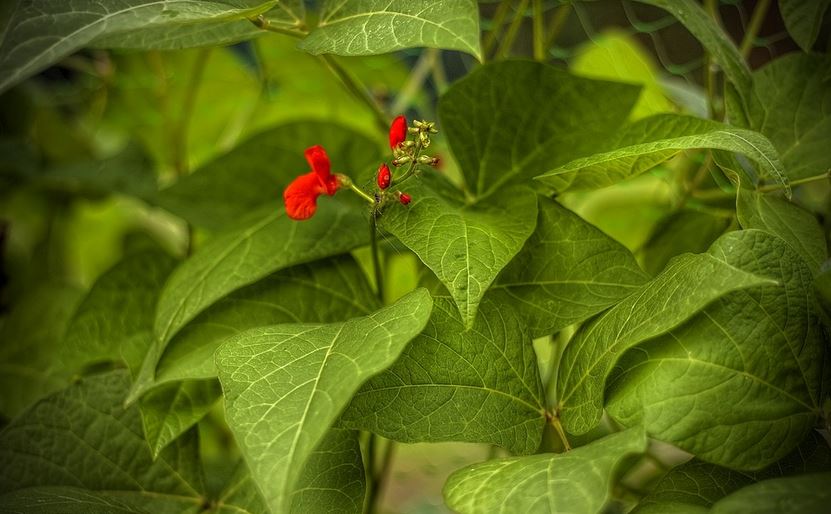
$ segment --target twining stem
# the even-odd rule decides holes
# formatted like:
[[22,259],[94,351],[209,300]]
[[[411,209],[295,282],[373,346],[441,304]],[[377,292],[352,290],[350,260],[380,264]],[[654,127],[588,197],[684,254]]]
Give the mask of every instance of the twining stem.
[[502,0],[496,10],[493,17],[490,30],[482,45],[482,53],[484,58],[491,52],[501,31],[508,12],[511,6],[512,0]]
[[770,4],[770,0],[759,0],[755,7],[748,26],[741,43],[740,48],[741,55],[746,59],[748,58],[753,47],[754,42],[764,20]]
[[[827,172],[822,174],[818,175],[795,180],[789,181],[789,186],[795,186],[818,181],[831,179],[831,172]],[[785,188],[786,186],[782,184],[772,184],[765,186],[759,186],[756,191],[763,192],[767,192],[779,190]]]
[[571,4],[564,4],[557,8],[551,21],[549,32],[544,43],[544,48],[547,49],[552,46],[561,32],[570,14],[571,8]]
[[378,300],[382,305],[384,302],[384,291],[378,247],[377,219],[378,213],[374,207],[370,215],[370,238],[372,259]]
[[570,451],[572,448],[567,438],[564,430],[557,415],[553,415],[550,419],[550,423],[557,433],[566,451]]
[[534,59],[538,61],[545,61],[545,50],[544,19],[543,4],[542,0],[533,0],[533,47]]
[[[708,53],[705,59],[705,85],[707,94],[708,102],[709,118],[718,120],[721,117],[716,104],[717,69],[713,59]],[[718,24],[720,19],[718,8],[718,0],[705,0],[705,9],[713,20]]]
[[338,63],[331,55],[324,54],[319,56],[321,60],[330,71],[338,77],[346,89],[357,99],[366,105],[373,114],[377,126],[383,132],[387,131],[389,126],[389,121],[386,115],[365,87],[359,84],[356,78]]
[[514,17],[496,54],[496,58],[503,58],[507,57],[510,51],[513,46],[514,42],[524,18],[524,15],[527,8],[528,0],[521,0],[516,10]]

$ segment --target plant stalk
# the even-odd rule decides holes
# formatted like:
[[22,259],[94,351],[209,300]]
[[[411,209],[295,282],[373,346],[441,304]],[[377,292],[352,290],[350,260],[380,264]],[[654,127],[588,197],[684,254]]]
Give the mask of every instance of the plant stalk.
[[538,61],[545,61],[546,55],[544,27],[544,16],[542,0],[533,0],[533,49],[534,59]]
[[368,92],[366,88],[359,84],[358,80],[344,68],[330,55],[324,54],[319,56],[320,59],[331,72],[338,77],[344,86],[354,97],[367,106],[374,116],[377,127],[383,132],[387,131],[389,127],[389,121],[386,115],[381,108]]
[[566,451],[570,451],[572,448],[567,438],[564,430],[561,424],[557,415],[553,415],[550,419],[550,423],[557,433]]
[[756,5],[753,12],[747,29],[742,40],[740,47],[740,54],[746,59],[748,58],[753,48],[753,44],[767,13],[770,4],[770,0],[759,0]]
[[552,46],[561,32],[571,12],[571,4],[564,4],[557,8],[553,16],[550,26],[549,32],[544,43],[544,47],[546,50]]
[[370,214],[370,238],[372,259],[376,286],[377,297],[382,306],[384,302],[384,291],[381,267],[378,249],[377,226],[377,220],[378,212],[374,206],[372,211]]
[[491,29],[484,41],[482,47],[483,60],[491,52],[496,42],[498,36],[501,31],[511,5],[512,0],[502,0],[496,10],[493,17]]
[[[822,174],[790,181],[788,185],[793,186],[801,185],[818,181],[831,179],[831,172],[827,172]],[[763,192],[767,192],[779,190],[785,187],[781,184],[773,184],[765,186],[759,186],[756,191]]]
[[524,18],[524,15],[527,8],[528,0],[521,0],[518,6],[513,19],[501,44],[496,54],[495,58],[506,58],[513,46],[514,42]]

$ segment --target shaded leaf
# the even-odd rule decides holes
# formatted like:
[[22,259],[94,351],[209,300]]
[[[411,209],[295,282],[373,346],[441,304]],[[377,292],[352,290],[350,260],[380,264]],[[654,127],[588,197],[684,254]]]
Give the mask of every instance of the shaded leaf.
[[185,0],[125,0],[116,5],[87,0],[70,3],[59,0],[25,0],[18,3],[9,20],[0,45],[0,92],[56,62],[75,51],[93,42],[96,38],[134,31],[140,28],[165,28],[172,31],[183,25],[222,20],[230,21],[253,16],[268,9],[276,1],[250,0],[207,0],[203,1]]
[[144,357],[153,342],[153,329],[154,312],[159,293],[167,277],[176,264],[176,260],[159,250],[149,250],[128,256],[98,278],[73,315],[63,339],[63,355],[61,359],[67,370],[78,371],[85,365],[108,361],[122,361],[129,367],[133,374],[137,373]]
[[392,305],[365,317],[342,323],[323,325],[294,324],[252,329],[230,339],[217,353],[217,363],[225,396],[228,422],[269,508],[275,513],[287,510],[302,466],[351,397],[364,381],[392,364],[410,340],[421,331],[429,318],[432,302],[426,290],[416,290]]
[[628,126],[619,134],[608,150],[571,161],[535,178],[559,190],[570,189],[591,189],[605,187],[642,173],[667,160],[683,150],[706,148],[719,149],[741,153],[757,162],[763,172],[763,177],[769,177],[785,186],[786,194],[790,193],[786,175],[775,148],[763,135],[752,131],[736,128],[717,122],[683,115],[663,114],[643,119]]
[[592,321],[582,326],[566,347],[560,363],[557,385],[559,412],[566,430],[578,436],[594,427],[601,418],[605,382],[615,363],[624,351],[648,339],[662,334],[676,327],[713,301],[731,291],[775,282],[742,270],[725,261],[723,255],[699,254],[685,254],[671,260],[663,272],[640,289]]
[[824,232],[817,219],[809,212],[792,203],[778,197],[744,189],[739,189],[737,203],[737,214],[739,221],[744,229],[759,229],[780,237],[792,247],[794,251],[800,255],[813,273],[817,273],[821,265],[827,257],[827,247]]
[[706,461],[739,470],[757,470],[783,457],[802,441],[817,419],[823,351],[820,328],[812,311],[811,274],[804,263],[788,245],[778,237],[756,230],[729,233],[714,244],[709,253],[741,270],[777,282],[731,293],[715,301],[695,317],[665,336],[646,343],[626,356],[620,364],[623,371],[610,383],[607,410],[621,424],[644,426],[653,437],[672,443]]
[[450,298],[435,298],[431,319],[425,329],[410,344],[392,367],[367,382],[355,395],[341,419],[343,425],[376,433],[388,438],[409,443],[451,441],[486,442],[506,448],[513,453],[530,454],[538,449],[545,422],[545,400],[530,336],[510,305],[484,301],[472,328],[467,330]]
[[441,127],[447,134],[448,141],[463,173],[468,190],[479,198],[501,191],[509,184],[528,184],[531,178],[579,156],[589,154],[596,150],[597,141],[608,139],[625,121],[638,97],[639,88],[632,85],[580,78],[548,65],[525,61],[508,61],[482,66],[452,86],[439,100]]
[[479,39],[479,16],[476,2],[472,0],[457,0],[453,2],[437,2],[426,0],[354,0],[347,2],[336,0],[323,0],[318,26],[297,46],[311,54],[364,55],[379,54],[412,47],[432,47],[466,52],[482,60]]
[[332,162],[333,171],[345,173],[352,176],[377,167],[378,156],[377,145],[363,135],[329,122],[305,121],[285,124],[258,134],[241,143],[228,153],[204,165],[193,173],[183,177],[170,187],[159,192],[158,203],[175,214],[197,225],[213,229],[227,228],[242,217],[259,208],[271,205],[274,210],[281,210],[283,189],[296,177],[310,170],[304,158],[304,149],[317,144],[324,146]]
[[475,513],[489,513],[503,510],[506,505],[517,512],[540,513],[579,512],[589,514],[600,513],[611,497],[613,475],[617,467],[627,455],[642,453],[646,448],[647,440],[642,430],[632,429],[612,435],[562,454],[544,454],[522,457],[493,460],[463,468],[451,475],[444,487],[444,498],[449,507],[462,514]]
[[[409,206],[391,205],[379,219],[379,226],[395,236],[421,259],[448,289],[456,304],[467,327],[472,326],[482,297],[503,267],[519,252],[527,238],[532,234],[536,221],[536,195],[528,188],[512,188],[486,202],[470,205],[447,185],[442,185],[439,178],[431,180],[429,175],[424,175],[419,181],[408,186],[407,191],[412,195],[413,201]],[[430,182],[434,189],[428,187],[425,182]]]
[[554,201],[539,197],[540,208],[536,229],[521,251],[501,273],[487,295],[500,303],[513,305],[529,327],[533,338],[554,333],[571,324],[582,321],[614,304],[634,292],[649,278],[638,266],[632,254],[621,245],[575,214]]
[[788,31],[791,36],[805,52],[810,52],[818,36],[824,15],[831,3],[829,0],[815,0],[811,1],[797,0],[778,0],[779,9]]
[[831,481],[831,472],[827,472],[767,480],[744,488],[717,502],[711,509],[711,514],[738,514],[750,512],[761,514],[797,514],[812,513],[819,514],[827,511],[828,506],[831,502],[831,490],[828,486]]

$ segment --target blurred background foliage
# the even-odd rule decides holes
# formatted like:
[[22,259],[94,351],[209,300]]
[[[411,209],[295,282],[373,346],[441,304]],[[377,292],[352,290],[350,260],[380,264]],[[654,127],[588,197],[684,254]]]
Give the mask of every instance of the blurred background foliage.
[[[320,59],[297,50],[295,39],[273,33],[255,33],[257,37],[230,46],[170,51],[83,50],[0,96],[0,286],[0,338],[25,333],[30,340],[0,347],[0,367],[16,361],[37,370],[50,360],[35,350],[24,356],[8,354],[23,349],[49,347],[37,342],[58,337],[85,289],[124,255],[156,246],[177,257],[187,253],[186,224],[159,206],[159,190],[206,165],[258,132],[294,121],[313,120],[350,127],[383,147],[384,141],[373,114],[345,88]],[[632,115],[636,119],[660,112],[684,112],[708,117],[707,59],[700,44],[669,13],[629,0],[543,1],[549,34],[546,60],[579,75],[640,84],[644,89]],[[683,251],[701,251],[736,223],[730,198],[724,205],[687,198],[683,182],[703,164],[704,153],[690,152],[632,180],[605,189],[561,195],[560,201],[635,252],[644,268],[654,274],[672,256]],[[453,51],[414,49],[373,57],[336,59],[389,113],[436,120],[435,102],[448,85],[478,65],[471,56]],[[401,445],[397,449],[393,478],[385,497],[389,512],[444,512],[440,488],[450,471],[483,458],[491,450],[479,444]],[[488,60],[533,56],[531,3],[519,0],[512,2],[480,2],[482,37]],[[788,35],[775,1],[770,2],[756,36],[744,45],[752,70],[799,47]],[[707,6],[738,44],[742,43],[757,2],[732,0],[708,1]],[[419,279],[420,266],[412,254],[397,251],[389,240],[388,276],[398,277],[387,293],[391,301],[412,289]],[[206,463],[221,462],[233,448],[219,410],[201,423]],[[797,201],[823,219],[831,214],[827,181],[799,191]],[[453,160],[440,135],[436,141],[444,173],[458,178]],[[828,50],[830,29],[827,17],[820,29],[817,48]],[[19,397],[20,405],[0,405],[4,417],[12,416],[28,399]],[[370,180],[372,169],[342,170]],[[283,208],[277,184],[272,191],[275,209]],[[196,234],[196,245],[211,235],[202,228]],[[2,383],[12,376],[0,372],[0,388],[16,386]],[[297,155],[297,173],[305,170],[301,155]],[[358,252],[359,259],[366,264],[368,254]]]

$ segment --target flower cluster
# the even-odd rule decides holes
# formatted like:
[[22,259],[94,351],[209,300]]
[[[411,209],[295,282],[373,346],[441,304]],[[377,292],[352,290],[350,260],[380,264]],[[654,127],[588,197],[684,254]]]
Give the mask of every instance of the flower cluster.
[[[412,196],[399,190],[391,191],[394,186],[399,185],[417,173],[417,165],[437,166],[440,162],[437,158],[419,154],[430,145],[430,134],[437,133],[435,123],[415,120],[409,128],[405,116],[398,116],[392,122],[389,132],[389,142],[393,155],[392,165],[397,168],[410,164],[399,176],[394,176],[388,165],[383,162],[377,169],[376,182],[379,189],[373,196],[354,184],[347,175],[331,173],[331,164],[328,156],[322,146],[314,146],[307,149],[304,154],[312,171],[296,178],[284,190],[283,197],[287,215],[293,220],[305,220],[310,218],[316,213],[318,196],[325,194],[331,196],[342,188],[348,188],[373,205],[373,214],[378,215],[387,203],[393,199],[406,206],[412,201]],[[408,139],[408,135],[413,135],[413,139]]]

